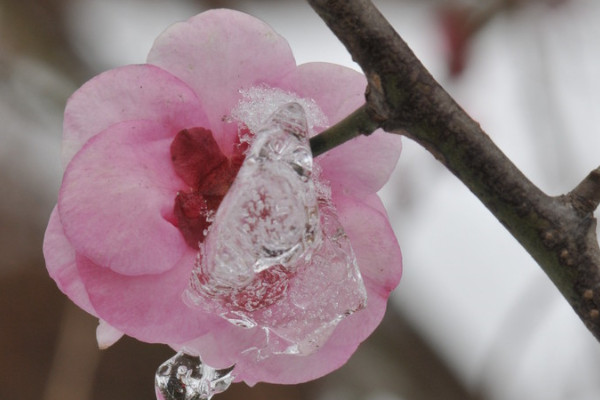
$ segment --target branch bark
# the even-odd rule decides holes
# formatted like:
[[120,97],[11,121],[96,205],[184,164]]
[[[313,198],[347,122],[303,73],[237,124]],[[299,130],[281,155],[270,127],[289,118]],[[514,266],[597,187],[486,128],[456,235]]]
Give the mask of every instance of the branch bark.
[[312,7],[344,44],[364,72],[368,80],[366,111],[373,122],[388,132],[402,134],[420,143],[464,183],[486,206],[534,258],[550,278],[596,338],[600,341],[600,251],[596,234],[596,221],[592,213],[600,202],[600,167],[592,172],[571,192],[563,196],[551,197],[545,194],[524,176],[483,131],[434,79],[405,43],[369,0],[308,0]]

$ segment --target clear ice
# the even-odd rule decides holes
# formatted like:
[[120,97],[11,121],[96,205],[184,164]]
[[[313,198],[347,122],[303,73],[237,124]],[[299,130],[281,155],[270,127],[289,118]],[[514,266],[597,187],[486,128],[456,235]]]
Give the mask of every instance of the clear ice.
[[203,363],[198,356],[193,356],[179,351],[177,354],[158,367],[155,377],[155,384],[157,399],[162,400],[210,400],[213,396],[226,390],[230,385],[234,378],[232,374],[233,367],[221,370],[217,370]]
[[188,296],[191,303],[211,312],[215,312],[233,324],[250,329],[263,329],[265,340],[263,344],[247,351],[256,353],[258,360],[273,354],[310,354],[321,346],[344,317],[365,307],[366,292],[351,245],[337,217],[325,185],[321,184],[314,170],[305,110],[299,103],[291,102],[280,106],[256,132],[245,159],[236,179],[218,209],[205,240],[200,247],[199,260],[192,275]]
[[[302,109],[297,103],[291,103],[275,112],[267,128],[258,133],[233,184],[214,217],[214,221],[202,246],[202,257],[201,272],[210,279],[205,286],[210,291],[215,288],[219,291],[223,288],[240,289],[253,284],[259,273],[278,265],[282,276],[293,272],[300,258],[310,256],[311,250],[319,241],[317,196],[311,179],[312,159],[310,149],[306,144],[306,127]],[[248,301],[244,308],[255,308]]]

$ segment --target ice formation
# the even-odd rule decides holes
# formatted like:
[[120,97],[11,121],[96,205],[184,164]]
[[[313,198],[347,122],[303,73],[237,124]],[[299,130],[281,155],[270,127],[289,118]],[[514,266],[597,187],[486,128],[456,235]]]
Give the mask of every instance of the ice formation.
[[155,386],[157,399],[166,400],[210,400],[213,395],[223,392],[229,387],[234,378],[232,374],[233,367],[221,370],[217,370],[203,363],[198,356],[193,356],[179,351],[177,354],[159,366],[155,376]]
[[235,180],[214,216],[214,220],[200,249],[197,266],[194,270],[188,294],[188,300],[206,311],[214,312],[234,324],[247,329],[262,329],[266,335],[264,344],[247,351],[256,351],[257,357],[263,358],[276,353],[297,354],[310,354],[322,345],[342,318],[364,307],[366,303],[366,291],[349,241],[336,215],[325,186],[319,182],[314,173],[312,156],[309,143],[309,130],[305,109],[297,102],[290,102],[279,106],[262,126],[252,131],[254,136],[244,162]]

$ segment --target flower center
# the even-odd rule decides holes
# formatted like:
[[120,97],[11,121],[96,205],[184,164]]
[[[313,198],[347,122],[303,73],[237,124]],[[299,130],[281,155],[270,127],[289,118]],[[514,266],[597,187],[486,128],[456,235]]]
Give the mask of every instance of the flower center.
[[242,145],[236,146],[235,155],[231,158],[227,158],[221,151],[213,136],[211,131],[201,127],[181,130],[175,137],[170,147],[172,162],[176,173],[190,188],[180,191],[175,198],[174,207],[174,213],[177,225],[187,244],[197,250],[204,240],[213,216],[233,182],[240,168],[244,158]]

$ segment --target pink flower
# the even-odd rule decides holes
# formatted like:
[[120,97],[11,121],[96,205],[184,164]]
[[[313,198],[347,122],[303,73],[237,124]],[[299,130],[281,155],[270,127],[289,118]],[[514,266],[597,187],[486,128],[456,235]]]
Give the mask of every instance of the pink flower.
[[255,87],[275,88],[314,101],[333,125],[364,102],[365,78],[357,72],[333,64],[314,63],[297,66],[286,41],[260,21],[239,12],[214,9],[171,27],[157,39],[145,65],[132,65],[108,71],[87,82],[70,98],[65,111],[63,146],[64,175],[57,206],[52,213],[43,246],[48,270],[61,290],[80,307],[102,320],[98,342],[109,345],[121,332],[146,342],[162,343],[199,352],[206,363],[219,369],[236,363],[236,379],[252,384],[257,382],[296,383],[317,378],[343,365],[360,343],[374,330],[382,318],[390,291],[397,285],[401,272],[400,250],[377,192],[387,180],[400,154],[400,137],[382,132],[355,139],[315,159],[321,170],[320,180],[330,186],[332,203],[353,248],[367,292],[367,307],[343,319],[322,347],[308,355],[274,354],[261,360],[246,351],[264,339],[261,330],[237,327],[219,316],[185,304],[183,295],[190,283],[203,230],[210,225],[203,216],[206,208],[215,210],[234,179],[243,158],[236,125],[227,120],[242,97],[239,91]]
[[452,5],[444,5],[439,8],[438,16],[441,30],[446,46],[448,69],[452,77],[457,77],[463,72],[467,64],[468,53],[475,31],[471,23],[474,13],[471,7]]

